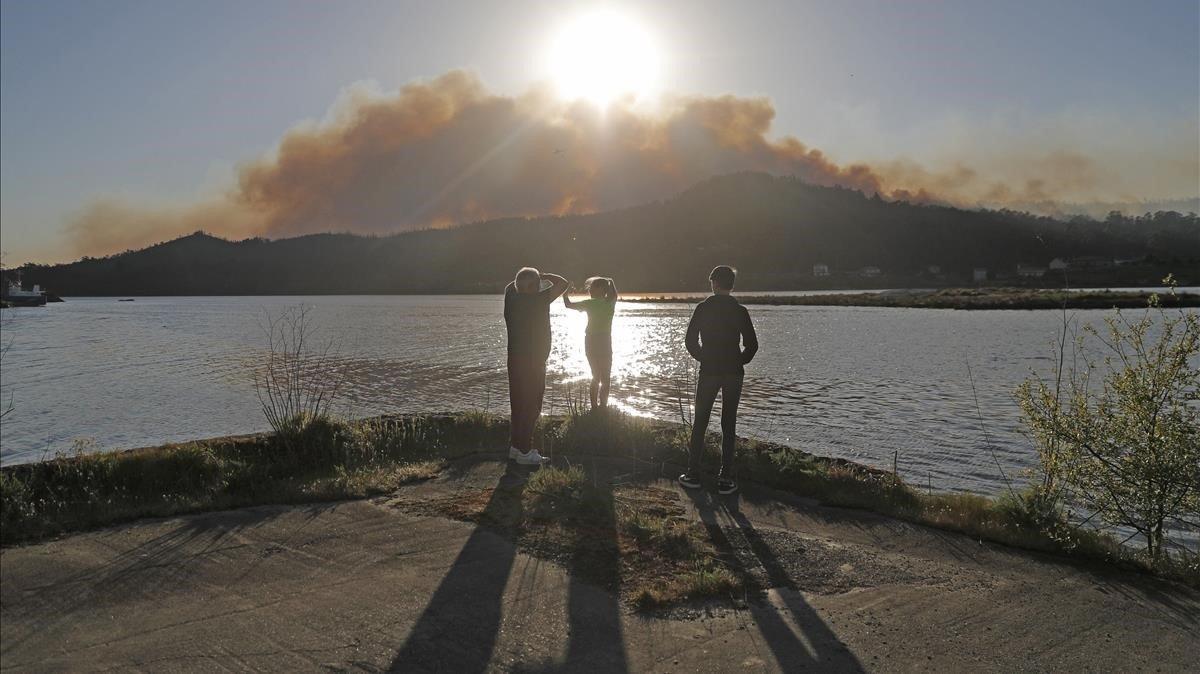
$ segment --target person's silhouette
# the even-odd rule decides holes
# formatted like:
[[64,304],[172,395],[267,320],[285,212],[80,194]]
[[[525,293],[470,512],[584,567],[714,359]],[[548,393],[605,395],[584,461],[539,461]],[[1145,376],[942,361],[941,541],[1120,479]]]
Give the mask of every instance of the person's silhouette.
[[718,392],[722,394],[722,451],[718,487],[719,494],[730,494],[738,489],[732,472],[736,442],[736,418],[743,385],[744,365],[751,361],[760,346],[748,311],[730,295],[736,281],[736,270],[722,264],[711,271],[710,278],[713,295],[696,307],[686,332],[686,346],[691,356],[701,363],[695,396],[695,411],[689,450],[688,470],[678,478],[681,485],[690,489],[700,488],[699,472],[709,418]]
[[574,303],[567,292],[563,294],[564,305],[570,309],[587,312],[588,320],[585,336],[585,351],[592,375],[589,391],[591,408],[607,406],[610,388],[612,361],[612,343],[611,332],[617,297],[616,285],[611,278],[593,277],[588,280],[585,287],[591,298]]
[[[545,388],[546,365],[551,348],[550,304],[565,291],[569,285],[565,278],[552,274],[543,274],[530,266],[518,271],[514,280],[505,289],[504,312],[507,334],[507,363],[511,413],[509,458],[523,465],[541,465],[545,459],[532,445],[533,434],[542,406]],[[542,290],[542,280],[549,281],[549,286]]]

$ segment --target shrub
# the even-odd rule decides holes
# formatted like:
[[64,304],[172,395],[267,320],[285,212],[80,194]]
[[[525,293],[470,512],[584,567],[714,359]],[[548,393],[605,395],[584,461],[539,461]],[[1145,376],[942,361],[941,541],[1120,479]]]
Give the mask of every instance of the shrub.
[[[1119,311],[1105,321],[1104,331],[1087,326],[1083,337],[1077,340],[1075,357],[1083,363],[1063,373],[1065,356],[1060,352],[1057,379],[1051,383],[1032,376],[1016,391],[1023,418],[1037,447],[1043,479],[1028,508],[1052,516],[1056,499],[1100,518],[1106,525],[1131,529],[1142,538],[1151,563],[1161,562],[1173,530],[1200,527],[1200,381],[1200,316],[1182,312],[1170,316],[1153,298],[1145,312],[1136,320]],[[1084,350],[1086,337],[1098,343],[1105,356],[1099,363]]]
[[333,353],[333,340],[315,343],[316,335],[309,318],[309,307],[299,306],[287,310],[278,316],[267,315],[263,326],[268,348],[265,360],[255,371],[255,389],[264,414],[278,441],[288,450],[296,452],[311,448],[310,427],[328,420],[329,412],[346,378],[346,370]]

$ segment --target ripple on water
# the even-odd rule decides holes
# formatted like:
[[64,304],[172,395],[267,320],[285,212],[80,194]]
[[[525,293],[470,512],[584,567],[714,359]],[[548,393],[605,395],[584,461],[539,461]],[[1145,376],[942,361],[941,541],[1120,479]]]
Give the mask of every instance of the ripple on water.
[[[0,428],[0,458],[5,463],[38,458],[44,451],[65,448],[75,437],[94,437],[101,448],[117,448],[264,429],[253,385],[253,371],[264,355],[263,316],[305,303],[321,336],[335,340],[337,363],[346,369],[343,410],[350,414],[461,409],[507,410],[504,331],[499,297],[238,297],[234,298],[139,298],[137,302],[118,304],[115,299],[77,299],[40,310],[12,311],[4,332],[13,345],[3,364],[3,395],[13,394],[16,408]],[[815,453],[833,455],[890,468],[896,452],[902,475],[916,483],[996,493],[1003,487],[997,462],[1011,478],[1032,464],[1032,449],[1022,433],[1011,391],[1031,370],[1046,371],[1061,318],[1050,312],[945,312],[895,309],[750,306],[763,348],[748,369],[739,425],[740,432],[784,442]],[[691,307],[677,304],[620,306],[614,325],[614,405],[633,413],[677,420],[680,397],[689,401],[696,371],[682,344]],[[589,377],[582,346],[585,319],[555,303],[552,314],[556,338],[548,370],[547,409],[564,410],[568,390]],[[1098,322],[1105,312],[1076,312],[1082,322]]]

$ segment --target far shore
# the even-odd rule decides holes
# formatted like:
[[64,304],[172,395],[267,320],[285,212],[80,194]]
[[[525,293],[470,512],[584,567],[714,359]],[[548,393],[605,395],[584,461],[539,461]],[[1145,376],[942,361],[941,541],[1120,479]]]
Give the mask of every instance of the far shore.
[[[1178,308],[1200,307],[1200,294],[1185,293],[1097,290],[1055,290],[999,287],[995,288],[953,288],[933,290],[908,290],[792,295],[780,294],[756,295],[752,292],[736,295],[740,303],[750,305],[873,307],[973,310],[1051,310],[1074,309],[1123,309],[1146,308],[1154,295],[1163,307]],[[641,303],[694,303],[698,297],[673,295],[647,296],[622,301]]]
[[[1157,294],[1167,306],[1200,307],[1200,286],[1184,285],[1175,290],[1179,299],[1173,301],[1168,288],[1154,289],[1153,285],[1123,288],[1110,285],[1082,285],[1071,289],[1024,287],[898,287],[894,286],[866,287],[768,289],[760,288],[739,288],[734,292],[744,304],[835,306],[883,306],[927,308],[999,309],[1061,309],[1064,297],[1068,300],[1068,308],[1101,308],[1143,306],[1151,294]],[[485,297],[502,295],[503,287],[491,289],[455,289],[420,291],[333,293],[316,290],[311,292],[178,294],[159,295],[130,292],[122,294],[88,295],[75,294],[50,301],[95,300],[117,300],[131,302],[139,300],[196,298],[303,297]],[[687,303],[707,296],[707,290],[632,290],[622,289],[622,302]],[[1092,302],[1099,306],[1075,306],[1080,301]]]

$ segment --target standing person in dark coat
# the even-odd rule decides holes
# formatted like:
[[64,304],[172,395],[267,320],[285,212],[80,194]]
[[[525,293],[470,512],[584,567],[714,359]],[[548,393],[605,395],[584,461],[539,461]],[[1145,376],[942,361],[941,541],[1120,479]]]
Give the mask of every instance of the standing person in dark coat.
[[[569,285],[566,279],[554,274],[542,274],[536,268],[526,267],[518,271],[514,280],[505,288],[504,313],[507,335],[507,363],[511,413],[509,458],[523,465],[541,465],[545,460],[532,445],[534,429],[541,411],[545,388],[546,365],[551,349],[551,332],[549,310],[551,303],[566,291]],[[542,290],[542,281],[549,281],[549,286]]]
[[752,360],[759,346],[756,334],[748,312],[731,294],[736,278],[736,270],[723,264],[714,268],[710,275],[712,295],[696,307],[686,332],[686,345],[690,355],[701,363],[695,397],[695,411],[689,451],[688,470],[678,478],[684,488],[695,489],[700,487],[699,472],[705,437],[712,409],[718,392],[722,395],[721,427],[722,431],[722,454],[718,485],[718,493],[729,494],[738,490],[732,473],[736,442],[736,418],[743,385],[744,366]]

